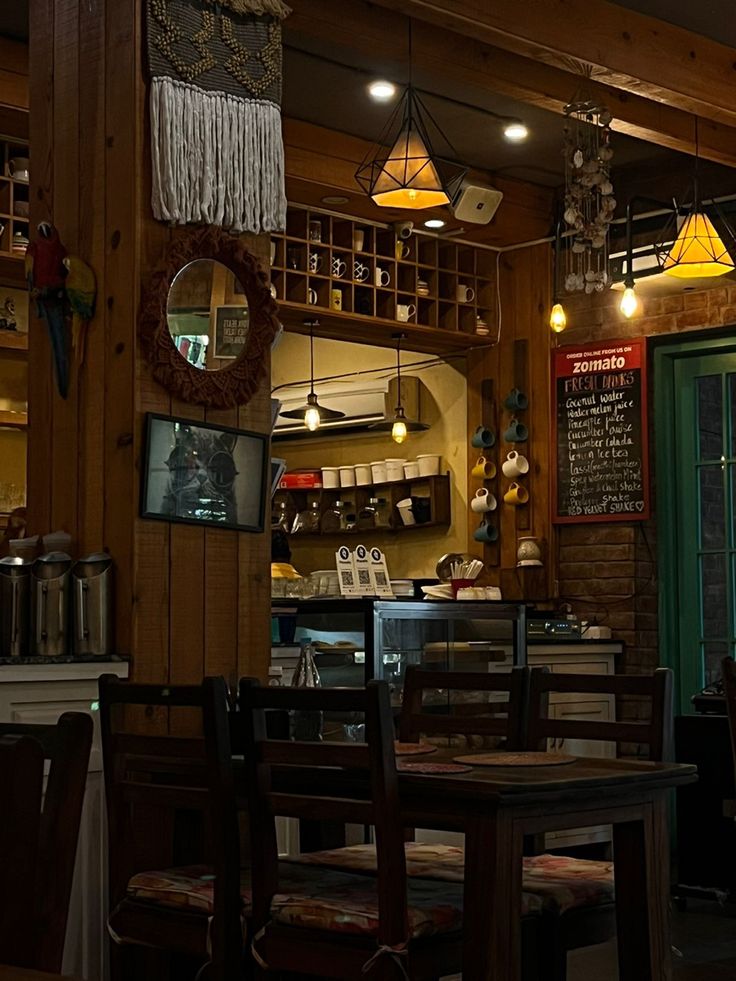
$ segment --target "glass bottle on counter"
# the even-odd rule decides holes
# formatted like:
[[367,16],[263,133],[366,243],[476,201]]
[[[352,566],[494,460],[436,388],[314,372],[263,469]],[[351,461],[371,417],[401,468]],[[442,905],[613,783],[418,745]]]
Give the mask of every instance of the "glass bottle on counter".
[[[321,687],[321,680],[316,666],[311,638],[306,637],[301,640],[301,648],[299,657],[292,681],[293,687],[306,688],[312,688]],[[297,740],[318,741],[322,740],[323,716],[322,711],[310,711],[294,710],[291,714],[291,733],[293,738]]]
[[384,498],[374,498],[370,500],[375,507],[375,528],[391,528],[391,515],[392,511],[391,504]]
[[371,530],[377,528],[377,510],[378,498],[370,498],[369,503],[359,510],[357,517],[357,526],[358,530]]
[[322,515],[321,524],[322,531],[326,533],[332,533],[346,530],[347,524],[346,504],[341,500],[339,500]]

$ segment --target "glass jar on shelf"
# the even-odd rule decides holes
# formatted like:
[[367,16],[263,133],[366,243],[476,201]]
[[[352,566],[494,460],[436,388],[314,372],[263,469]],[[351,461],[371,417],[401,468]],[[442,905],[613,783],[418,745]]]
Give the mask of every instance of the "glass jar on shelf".
[[295,517],[292,529],[292,534],[313,534],[319,532],[320,524],[320,504],[318,500],[313,501],[309,509],[299,511]]
[[371,530],[375,529],[377,525],[376,518],[376,514],[377,498],[370,498],[369,503],[360,509],[357,515],[357,530]]
[[337,500],[334,505],[327,509],[322,516],[321,523],[322,531],[326,533],[332,533],[346,530],[347,522],[347,517],[346,504],[341,500]]

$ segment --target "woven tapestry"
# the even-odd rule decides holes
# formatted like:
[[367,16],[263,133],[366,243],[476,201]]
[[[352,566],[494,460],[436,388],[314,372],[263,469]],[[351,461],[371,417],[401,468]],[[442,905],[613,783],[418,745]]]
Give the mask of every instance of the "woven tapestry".
[[281,22],[290,11],[281,0],[147,0],[147,35],[153,176],[152,203],[155,218],[172,223],[206,223],[234,231],[269,232],[283,229],[285,221],[284,158],[280,111],[282,72]]

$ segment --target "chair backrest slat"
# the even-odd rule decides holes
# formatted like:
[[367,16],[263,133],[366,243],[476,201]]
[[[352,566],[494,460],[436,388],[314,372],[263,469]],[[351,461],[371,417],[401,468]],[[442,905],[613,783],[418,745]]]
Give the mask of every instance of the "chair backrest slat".
[[[388,687],[385,682],[370,682],[365,689],[324,689],[262,688],[256,679],[243,679],[240,684],[240,704],[252,855],[253,928],[256,932],[269,921],[271,899],[279,887],[274,815],[305,816],[319,820],[373,824],[377,848],[377,885],[379,904],[379,943],[393,946],[407,940],[407,912],[405,864],[394,747],[394,732]],[[366,745],[291,742],[269,740],[266,733],[266,709],[364,713],[367,741]],[[284,789],[278,782],[288,772],[288,789]]]
[[[527,749],[541,749],[548,738],[592,740],[620,743],[642,743],[648,745],[648,759],[655,761],[671,761],[673,754],[673,695],[672,670],[658,667],[652,675],[594,675],[570,673],[553,673],[541,668],[533,668],[530,675],[527,735]],[[589,694],[645,697],[650,701],[648,721],[599,721],[571,718],[562,711],[554,717],[549,712],[549,699],[552,694]],[[574,703],[570,703],[570,715],[575,713]]]
[[[518,749],[522,744],[528,677],[528,668],[514,668],[509,672],[441,672],[424,670],[416,666],[408,666],[405,674],[401,715],[399,724],[401,740],[407,742],[415,741],[422,735],[458,734],[467,736],[490,735],[504,738],[509,749]],[[448,711],[439,714],[436,707],[423,705],[424,691],[440,689],[443,693],[466,692],[508,695],[506,700],[490,700],[472,703],[451,703],[439,707]],[[477,714],[481,711],[492,714]]]

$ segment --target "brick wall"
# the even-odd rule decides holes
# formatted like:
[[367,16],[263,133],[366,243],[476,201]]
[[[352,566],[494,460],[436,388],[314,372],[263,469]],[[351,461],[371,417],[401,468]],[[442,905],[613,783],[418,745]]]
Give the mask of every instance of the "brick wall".
[[[626,651],[621,669],[634,673],[650,672],[658,662],[656,547],[656,512],[650,522],[568,525],[559,527],[557,538],[559,596],[580,616],[610,626],[615,638],[625,641]],[[559,339],[563,345],[619,338],[669,334],[679,335],[698,330],[736,324],[736,285],[718,283],[710,289],[659,297],[640,297],[642,308],[638,316],[628,322],[619,311],[620,293],[614,291],[590,297],[578,297],[565,303],[569,327]],[[638,707],[634,704],[627,706],[626,714],[639,715]],[[654,509],[654,460],[652,456],[652,504]],[[649,439],[653,454],[654,439]],[[650,407],[650,431],[653,424]]]

